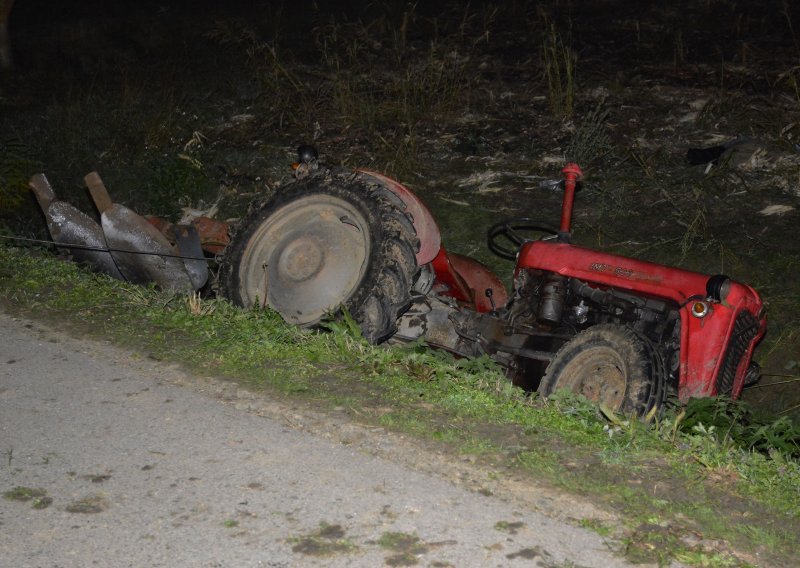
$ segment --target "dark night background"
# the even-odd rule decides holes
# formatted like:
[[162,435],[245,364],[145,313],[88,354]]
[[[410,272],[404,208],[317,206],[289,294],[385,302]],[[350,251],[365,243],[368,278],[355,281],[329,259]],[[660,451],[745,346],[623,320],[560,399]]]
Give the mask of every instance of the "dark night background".
[[[588,73],[645,72],[640,66],[661,65],[675,48],[676,35],[680,33],[688,63],[716,65],[744,61],[749,57],[763,60],[766,72],[779,73],[796,64],[800,47],[794,26],[800,9],[797,3],[780,0],[753,2],[714,0],[703,2],[681,2],[669,3],[625,1],[546,2],[471,2],[470,9],[474,14],[498,9],[491,33],[501,39],[488,49],[508,62],[524,60],[537,46],[531,24],[537,20],[539,11],[545,11],[564,28],[570,28],[573,45],[586,65],[597,66]],[[139,58],[166,56],[157,49],[169,46],[177,58],[181,46],[189,53],[203,46],[193,45],[220,19],[238,20],[264,33],[283,36],[295,55],[314,56],[312,31],[322,21],[354,22],[398,19],[413,6],[414,18],[408,37],[422,41],[429,38],[434,26],[445,32],[459,25],[464,16],[462,3],[418,2],[252,2],[240,1],[221,2],[161,1],[118,2],[17,0],[9,24],[17,61],[24,70],[28,65],[57,61],[66,66],[89,54],[74,52],[108,49]],[[93,47],[89,38],[103,38]]]

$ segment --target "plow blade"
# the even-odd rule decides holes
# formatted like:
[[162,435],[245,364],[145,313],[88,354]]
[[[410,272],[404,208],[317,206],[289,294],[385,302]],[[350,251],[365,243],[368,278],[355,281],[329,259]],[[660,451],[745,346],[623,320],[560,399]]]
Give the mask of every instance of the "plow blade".
[[97,172],[90,172],[84,179],[94,202],[101,216],[101,225],[115,263],[126,280],[140,284],[155,283],[164,290],[187,292],[195,289],[184,262],[163,234],[145,219],[127,207],[112,202],[104,185]]
[[58,244],[60,250],[66,251],[78,262],[86,264],[93,270],[107,274],[118,279],[124,279],[108,250],[108,246],[102,229],[96,221],[70,204],[57,199],[55,193],[45,175],[41,173],[30,177],[29,185],[44,215],[48,229],[54,242]]
[[176,244],[178,252],[182,258],[185,268],[194,290],[198,290],[204,286],[208,279],[208,266],[203,254],[200,236],[196,228],[192,225],[172,225],[169,236]]

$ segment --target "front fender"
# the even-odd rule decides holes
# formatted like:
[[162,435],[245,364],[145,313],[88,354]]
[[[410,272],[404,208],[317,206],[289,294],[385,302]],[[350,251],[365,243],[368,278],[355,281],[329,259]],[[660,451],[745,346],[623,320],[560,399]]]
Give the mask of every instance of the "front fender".
[[355,171],[363,178],[366,178],[382,186],[390,191],[403,201],[409,214],[420,242],[420,248],[416,255],[417,265],[422,266],[433,261],[437,256],[441,248],[441,233],[431,213],[421,200],[409,189],[397,181],[379,173],[367,170],[359,169]]

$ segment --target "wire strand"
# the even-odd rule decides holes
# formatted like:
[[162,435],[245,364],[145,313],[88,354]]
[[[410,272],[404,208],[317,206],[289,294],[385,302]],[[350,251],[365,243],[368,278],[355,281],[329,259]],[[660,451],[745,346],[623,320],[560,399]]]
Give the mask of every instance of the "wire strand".
[[29,243],[30,244],[51,245],[60,248],[75,249],[99,252],[116,253],[133,254],[151,256],[157,256],[165,258],[175,258],[183,260],[190,260],[210,262],[215,260],[214,259],[203,257],[185,256],[178,254],[152,252],[120,249],[116,248],[102,248],[79,244],[65,243],[59,243],[50,240],[11,236],[4,235],[0,235],[0,239]]

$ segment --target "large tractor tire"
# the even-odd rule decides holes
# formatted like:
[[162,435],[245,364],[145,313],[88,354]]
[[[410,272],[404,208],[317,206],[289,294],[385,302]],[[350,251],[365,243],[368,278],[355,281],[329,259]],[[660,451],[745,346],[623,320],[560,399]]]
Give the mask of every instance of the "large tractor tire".
[[657,413],[662,409],[667,390],[667,376],[661,355],[647,339],[640,336],[628,327],[611,324],[599,324],[584,330],[560,348],[549,365],[539,387],[539,392],[546,397],[563,388],[581,395],[616,412],[628,415],[646,416],[655,408]]
[[222,293],[235,303],[247,307],[269,307],[279,312],[288,323],[311,327],[344,307],[360,326],[363,335],[369,342],[378,343],[390,337],[396,330],[396,318],[410,306],[410,293],[418,271],[415,254],[420,244],[402,201],[394,194],[380,185],[359,179],[350,172],[326,172],[296,182],[283,188],[251,211],[235,232],[224,255],[221,282]]

